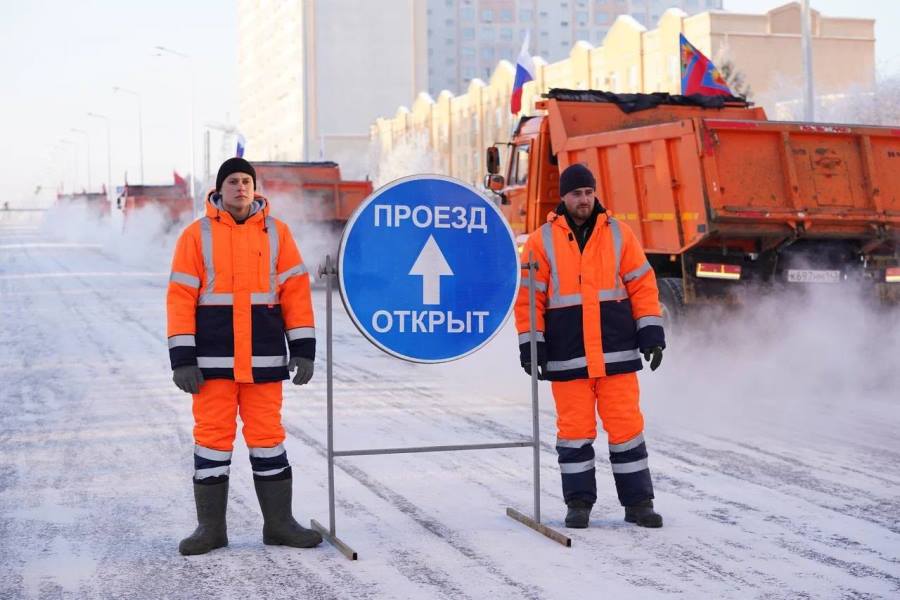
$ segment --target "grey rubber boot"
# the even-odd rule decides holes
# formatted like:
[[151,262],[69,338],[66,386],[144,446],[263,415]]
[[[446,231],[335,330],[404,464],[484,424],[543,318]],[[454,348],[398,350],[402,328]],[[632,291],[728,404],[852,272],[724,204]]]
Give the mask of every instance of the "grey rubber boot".
[[625,506],[625,521],[631,523],[637,524],[638,526],[652,528],[659,528],[663,526],[663,517],[653,510],[653,500],[646,500],[635,505],[629,506]]
[[319,545],[322,541],[321,535],[316,531],[302,527],[292,516],[292,478],[270,481],[255,480],[254,484],[264,519],[263,536],[263,543],[269,545],[282,545],[300,548],[310,548]]
[[565,520],[565,526],[568,528],[587,528],[589,525],[589,519],[593,504],[586,501],[574,500],[568,504],[568,511]]
[[195,555],[207,553],[214,549],[228,545],[226,521],[226,513],[228,490],[228,480],[221,483],[206,485],[194,482],[194,493],[198,523],[196,530],[188,537],[182,540],[179,545],[179,552],[183,555]]

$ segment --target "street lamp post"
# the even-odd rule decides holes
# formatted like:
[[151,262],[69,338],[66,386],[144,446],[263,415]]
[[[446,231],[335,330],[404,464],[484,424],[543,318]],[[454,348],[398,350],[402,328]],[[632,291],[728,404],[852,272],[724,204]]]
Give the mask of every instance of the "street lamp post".
[[811,21],[810,4],[809,0],[802,0],[801,11],[801,47],[804,78],[804,120],[812,122],[815,118],[815,103],[813,69],[813,54],[811,30]]
[[84,136],[86,141],[87,165],[87,191],[89,194],[92,186],[91,181],[91,165],[90,142],[90,137],[87,131],[82,129],[74,128],[70,128],[70,131],[80,134]]
[[156,46],[155,49],[161,53],[165,53],[170,54],[185,60],[188,66],[190,83],[190,157],[191,179],[190,194],[196,210],[196,197],[195,190],[196,178],[194,140],[194,89],[193,66],[192,60],[190,55],[161,46]]
[[142,106],[140,93],[118,86],[113,86],[113,92],[121,92],[133,95],[137,98],[138,110],[138,130],[139,150],[140,172],[140,184],[144,185],[144,167],[143,150],[142,127]]
[[107,173],[106,192],[108,201],[112,199],[111,186],[112,183],[111,178],[111,147],[110,124],[109,118],[107,116],[91,112],[87,112],[87,116],[104,120],[106,125],[107,161]]

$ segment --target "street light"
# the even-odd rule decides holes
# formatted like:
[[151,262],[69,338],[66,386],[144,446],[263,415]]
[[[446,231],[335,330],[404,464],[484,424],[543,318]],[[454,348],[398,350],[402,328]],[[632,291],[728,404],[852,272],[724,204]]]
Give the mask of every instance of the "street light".
[[90,193],[91,187],[91,170],[90,139],[88,132],[82,129],[74,128],[70,128],[70,131],[80,134],[85,136],[86,143],[87,157],[87,192]]
[[193,66],[191,56],[181,52],[161,46],[155,46],[155,48],[160,54],[170,54],[185,60],[188,66],[190,85],[190,158],[191,178],[190,195],[194,204],[196,204],[195,189],[196,178],[194,143],[194,89]]
[[114,93],[121,92],[135,96],[137,98],[138,110],[138,127],[139,149],[140,171],[140,182],[142,186],[144,183],[144,168],[143,151],[142,128],[142,107],[140,94],[134,91],[118,86],[114,86],[113,89]]
[[107,177],[106,188],[107,200],[111,200],[111,147],[110,126],[110,122],[107,116],[91,112],[87,112],[87,116],[94,118],[105,120],[106,129],[107,155]]

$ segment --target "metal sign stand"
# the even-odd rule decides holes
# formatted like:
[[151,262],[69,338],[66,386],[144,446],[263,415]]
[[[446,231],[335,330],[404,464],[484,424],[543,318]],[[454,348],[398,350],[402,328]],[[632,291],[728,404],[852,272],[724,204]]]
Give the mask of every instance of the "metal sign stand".
[[[326,348],[327,444],[329,511],[329,528],[311,518],[311,526],[321,534],[323,538],[336,548],[350,560],[358,560],[358,553],[337,537],[335,523],[334,457],[412,453],[529,447],[533,448],[534,466],[534,519],[510,507],[505,510],[508,516],[567,547],[572,546],[570,538],[540,523],[539,444],[538,397],[535,329],[535,302],[534,277],[530,278],[529,293],[531,320],[531,329],[532,387],[533,439],[510,442],[436,446],[348,450],[336,451],[334,447],[333,392],[333,328],[332,323],[333,305],[332,300],[333,280],[337,275],[337,269],[328,254],[324,266],[318,268],[318,276],[326,278]],[[529,271],[537,271],[537,263],[529,263]]]

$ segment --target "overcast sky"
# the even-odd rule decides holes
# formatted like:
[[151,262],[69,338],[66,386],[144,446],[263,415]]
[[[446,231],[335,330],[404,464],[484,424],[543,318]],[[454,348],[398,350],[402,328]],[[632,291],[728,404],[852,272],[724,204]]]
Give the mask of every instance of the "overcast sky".
[[[237,124],[237,22],[235,2],[210,0],[174,1],[69,0],[0,1],[0,66],[5,77],[0,103],[5,140],[0,151],[0,196],[14,205],[28,203],[37,185],[53,191],[59,185],[87,187],[87,137],[90,143],[90,174],[94,189],[107,179],[106,127],[103,120],[86,116],[89,111],[110,117],[113,185],[121,185],[127,172],[129,182],[140,182],[137,105],[135,96],[113,93],[113,85],[140,92],[143,107],[144,167],[146,183],[170,183],[173,169],[182,174],[189,172],[190,68],[193,72],[196,170],[203,172],[203,133],[206,123]],[[900,63],[900,0],[812,0],[812,6],[828,16],[876,17],[876,61],[881,74],[898,73]],[[725,0],[725,9],[756,13],[784,4],[781,0]],[[192,56],[190,61],[171,56],[155,56],[157,44]],[[213,157],[220,151],[220,136],[213,136]],[[85,130],[88,136],[70,130]],[[74,167],[78,158],[77,178]]]

